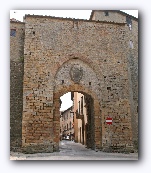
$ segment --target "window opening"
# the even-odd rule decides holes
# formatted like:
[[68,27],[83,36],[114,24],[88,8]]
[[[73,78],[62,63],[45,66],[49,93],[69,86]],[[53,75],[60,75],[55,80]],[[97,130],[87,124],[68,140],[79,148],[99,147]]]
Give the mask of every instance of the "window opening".
[[132,26],[133,25],[129,24],[129,29],[132,30]]
[[10,32],[10,36],[16,37],[16,29],[11,29]]
[[83,114],[83,95],[81,98],[81,114]]
[[78,103],[78,112],[80,115],[80,100]]
[[107,11],[104,12],[105,16],[109,16],[109,12]]
[[111,87],[107,87],[107,90],[111,90]]
[[133,49],[133,41],[131,39],[129,43],[130,44],[130,48]]
[[126,18],[127,26],[128,26],[131,31],[132,29],[132,21],[130,17],[131,16],[126,16]]

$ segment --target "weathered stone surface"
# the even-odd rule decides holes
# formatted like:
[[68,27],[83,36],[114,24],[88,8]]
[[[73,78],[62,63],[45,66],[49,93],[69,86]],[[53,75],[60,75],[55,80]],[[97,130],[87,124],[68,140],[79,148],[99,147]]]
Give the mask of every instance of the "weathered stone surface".
[[[18,111],[19,122],[17,127],[20,134],[19,142],[25,150],[31,152],[37,152],[41,151],[45,152],[58,150],[59,144],[59,130],[60,132],[59,111],[60,106],[59,97],[68,92],[73,91],[82,92],[90,95],[94,101],[93,124],[93,133],[92,137],[94,142],[94,147],[99,149],[112,147],[133,148],[134,141],[137,141],[138,131],[138,117],[137,108],[138,102],[137,85],[138,75],[137,69],[138,63],[138,40],[137,21],[134,21],[134,30],[129,31],[127,24],[123,20],[118,23],[112,22],[91,21],[67,19],[42,16],[33,16],[27,15],[25,19],[25,24],[20,24],[23,28],[22,33],[19,37],[11,38],[11,60],[19,64],[17,58],[20,54],[19,47],[22,51],[24,47],[24,79],[23,72],[17,77],[20,88],[16,88],[17,94],[12,86],[11,88],[15,95],[10,98],[16,100],[15,96],[20,97],[20,107],[22,104],[22,93],[21,88],[23,88],[23,115],[21,108],[14,111],[14,113]],[[83,73],[78,73],[76,81],[71,74],[71,70],[73,66],[79,67]],[[105,121],[108,116],[113,117],[113,125],[109,128]],[[133,50],[128,46],[131,38],[135,44]],[[12,125],[16,121],[11,113]],[[43,146],[44,141],[47,141],[48,145]],[[15,49],[13,42],[17,44]],[[12,137],[14,133],[11,129]],[[14,24],[18,27],[19,23]],[[13,84],[14,78],[10,84]],[[25,37],[25,41],[21,38]],[[19,67],[23,70],[23,66]],[[22,134],[22,142],[20,140]],[[25,28],[25,35],[23,32]]]
[[17,35],[16,33],[16,37],[10,37],[10,149],[12,150],[19,151],[22,145],[22,121],[23,101],[23,71],[24,67],[23,60],[24,53],[23,55],[24,49],[24,32],[25,28],[24,23],[20,23],[12,22],[10,24],[10,29],[16,29]]

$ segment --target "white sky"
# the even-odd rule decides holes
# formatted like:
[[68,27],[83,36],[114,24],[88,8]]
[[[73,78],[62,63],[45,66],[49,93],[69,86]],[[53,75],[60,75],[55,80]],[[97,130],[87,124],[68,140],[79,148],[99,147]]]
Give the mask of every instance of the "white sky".
[[[27,14],[42,15],[60,17],[67,17],[74,18],[85,19],[89,19],[90,15],[92,10],[10,10],[10,18],[14,18],[20,21],[23,21],[23,15],[24,17],[26,13]],[[135,16],[133,17],[138,17],[138,10],[120,10],[123,11],[129,14]]]
[[[78,18],[81,19],[89,19],[92,10],[10,10],[10,18],[14,18],[20,21],[23,21],[23,16],[25,16],[25,14],[43,15],[49,16],[62,17]],[[71,95],[70,93],[66,93],[65,95],[60,98],[62,100],[62,104],[60,110],[61,111],[65,110],[71,106],[72,106]],[[135,16],[133,17],[138,17],[138,10],[120,10],[129,14]]]
[[62,101],[62,105],[61,106],[60,111],[63,111],[67,109],[72,106],[73,103],[71,99],[71,93],[69,92],[60,97],[61,101]]

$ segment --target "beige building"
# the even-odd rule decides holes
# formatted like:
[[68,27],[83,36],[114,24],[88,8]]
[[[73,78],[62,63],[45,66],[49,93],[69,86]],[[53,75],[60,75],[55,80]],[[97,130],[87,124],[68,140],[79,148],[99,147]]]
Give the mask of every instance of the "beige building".
[[81,143],[86,145],[86,132],[87,116],[86,108],[85,106],[84,95],[80,93],[76,92],[74,92],[74,100],[73,98],[74,106],[74,120],[75,124],[74,122],[75,138],[75,142]]
[[72,106],[67,109],[67,110],[59,112],[61,113],[60,116],[60,137],[61,141],[63,139],[67,139],[67,135],[71,141],[72,140],[74,135],[74,115],[72,111]]

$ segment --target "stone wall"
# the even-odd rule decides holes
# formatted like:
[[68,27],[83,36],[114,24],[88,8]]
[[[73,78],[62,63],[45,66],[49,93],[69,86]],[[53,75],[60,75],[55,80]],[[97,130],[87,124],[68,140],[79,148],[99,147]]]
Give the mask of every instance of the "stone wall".
[[130,80],[131,78],[130,82],[131,94],[130,92],[131,98],[131,103],[132,119],[133,137],[133,141],[135,148],[138,148],[138,22],[134,21],[132,21],[132,30],[128,32],[129,34],[129,43],[132,42],[132,45],[129,44],[128,61],[128,65]]
[[22,119],[23,101],[23,74],[24,66],[23,61],[24,55],[24,32],[25,30],[24,23],[18,22],[10,22],[10,29],[16,29],[16,36],[10,36],[10,149],[14,151],[19,150],[20,150],[22,143]]
[[[102,21],[106,21],[120,23],[125,23],[125,16],[121,14],[116,12],[113,10],[93,10],[91,14],[91,19],[89,20]],[[108,14],[105,13],[108,12]]]
[[[59,139],[59,124],[60,116],[59,111],[59,97],[63,91],[75,91],[84,88],[84,92],[92,92],[92,98],[94,99],[94,115],[95,133],[94,137],[96,143],[95,147],[108,147],[111,140],[109,135],[108,128],[105,122],[106,118],[110,115],[114,120],[113,125],[110,130],[112,131],[112,146],[133,147],[132,140],[131,111],[130,101],[128,63],[127,57],[128,49],[126,29],[124,24],[108,22],[102,22],[57,18],[42,16],[30,16],[26,15],[25,32],[24,72],[23,115],[23,146],[26,148],[30,146],[37,146],[37,148],[45,143],[49,144],[50,151],[57,150]],[[69,66],[74,62],[78,63],[84,70],[85,74],[78,84],[74,84],[74,82],[66,71],[67,70],[61,72],[61,68],[67,69],[68,73],[70,68],[66,68],[65,65],[69,61]],[[49,151],[47,146],[43,148],[43,152]],[[96,101],[100,105],[99,107],[95,105]],[[91,75],[96,77],[91,79]],[[54,99],[58,99],[56,103]],[[92,86],[89,86],[91,81]]]
[[[106,150],[111,149],[125,149],[132,148],[135,144],[137,148],[138,136],[138,21],[132,17],[132,26],[131,31],[126,23],[126,16],[110,11],[109,16],[105,16],[103,11],[95,11],[90,21],[86,20],[67,19],[44,16],[34,16],[26,15],[25,19],[25,23],[19,22],[10,22],[10,29],[16,29],[16,35],[10,37],[10,129],[10,140],[11,150],[18,151],[22,147],[22,151],[27,153],[44,152],[49,152],[58,151],[59,147],[60,127],[60,97],[67,92],[78,92],[89,95],[93,100],[93,112],[91,116],[93,124],[93,134],[90,135],[93,142],[93,149],[101,149]],[[113,123],[110,127],[105,123],[108,116],[113,118]],[[73,75],[74,69],[78,69],[79,80],[75,79]]]
[[[94,10],[91,15],[91,20],[107,21],[111,22],[115,22],[126,23],[125,28],[125,38],[127,41],[127,46],[128,44],[127,51],[127,57],[128,67],[129,83],[130,87],[129,85],[130,98],[131,110],[132,117],[131,117],[133,136],[133,142],[136,149],[138,146],[138,19],[125,13],[121,12],[117,12],[113,10],[109,10],[107,16],[106,13],[104,13],[108,11],[98,10]],[[131,22],[131,28],[128,26],[129,22]]]

